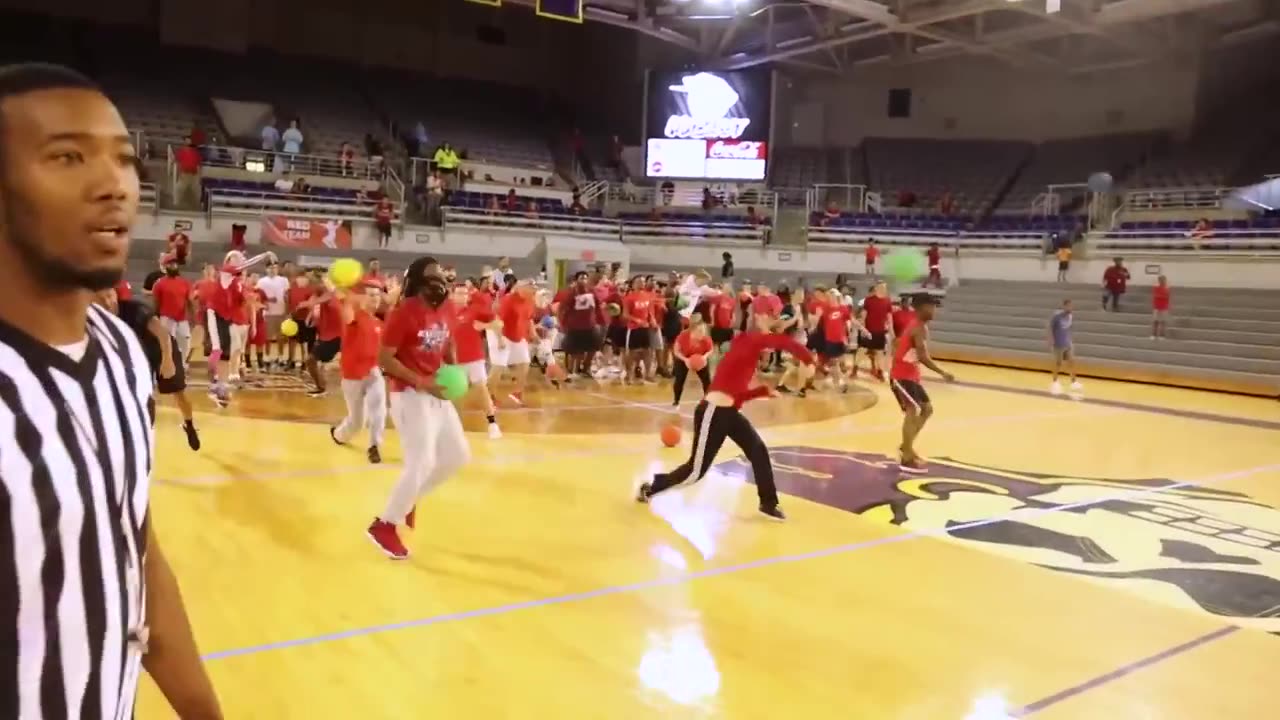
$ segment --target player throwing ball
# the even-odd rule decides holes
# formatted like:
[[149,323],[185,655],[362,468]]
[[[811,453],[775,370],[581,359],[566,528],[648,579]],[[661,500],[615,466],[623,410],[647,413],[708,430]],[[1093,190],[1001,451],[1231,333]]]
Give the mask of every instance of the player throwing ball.
[[926,471],[926,465],[915,452],[914,441],[933,412],[930,398],[921,383],[920,365],[924,365],[950,383],[954,381],[954,376],[938,367],[930,357],[927,350],[928,324],[933,318],[939,303],[937,298],[928,294],[920,294],[914,298],[915,319],[896,340],[890,376],[890,385],[905,415],[903,424],[900,469],[906,472],[920,473]]
[[391,559],[406,559],[409,553],[398,536],[397,525],[402,522],[412,529],[415,525],[414,509],[418,499],[450,477],[469,461],[470,451],[459,415],[453,403],[444,399],[444,391],[436,382],[436,373],[445,361],[456,320],[455,308],[449,301],[449,290],[433,258],[418,258],[407,269],[401,302],[389,313],[379,354],[381,368],[388,377],[391,417],[401,436],[403,469],[384,510],[367,529],[368,537]]
[[740,411],[743,404],[753,399],[776,395],[771,387],[753,382],[761,354],[775,350],[788,352],[811,372],[814,359],[808,350],[790,337],[772,332],[777,321],[768,315],[752,315],[752,326],[732,340],[727,351],[717,367],[708,392],[695,410],[692,450],[689,460],[671,472],[654,475],[653,482],[641,484],[636,500],[645,504],[655,495],[684,483],[695,483],[704,477],[726,439],[732,440],[743,452],[751,465],[760,503],[759,512],[775,520],[786,520],[780,507],[768,449],[751,423]]

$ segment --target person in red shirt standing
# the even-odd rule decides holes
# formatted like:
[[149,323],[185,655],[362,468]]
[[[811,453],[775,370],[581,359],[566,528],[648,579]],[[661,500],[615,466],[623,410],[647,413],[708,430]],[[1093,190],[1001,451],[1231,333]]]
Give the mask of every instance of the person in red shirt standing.
[[590,377],[593,356],[600,350],[602,340],[599,328],[606,324],[603,308],[589,282],[589,274],[580,270],[574,277],[574,282],[558,294],[556,303],[560,324],[564,332],[562,347],[566,355],[566,369],[570,375],[576,374],[582,377]]
[[1171,295],[1166,276],[1160,275],[1152,292],[1153,321],[1152,328],[1152,339],[1166,338],[1167,329],[1167,319],[1171,301]]
[[864,252],[865,268],[864,273],[871,278],[877,278],[876,267],[878,259],[880,255],[880,250],[874,238],[870,238],[867,246]]
[[777,349],[787,352],[806,366],[813,362],[813,357],[806,348],[786,335],[773,333],[778,321],[766,315],[754,315],[748,330],[734,338],[718,366],[706,394],[694,413],[694,432],[691,455],[686,462],[671,472],[656,474],[651,482],[641,484],[636,495],[637,502],[647,503],[653,496],[687,482],[695,483],[705,476],[726,439],[731,440],[741,449],[750,463],[760,502],[759,511],[773,520],[786,520],[780,507],[768,449],[751,423],[740,411],[744,403],[756,398],[777,395],[771,388],[754,380],[762,353]]
[[317,295],[313,298],[316,341],[307,359],[307,369],[315,386],[307,393],[311,397],[322,397],[327,394],[327,389],[322,366],[332,362],[341,350],[343,330],[342,302],[332,290],[322,285],[317,290]]
[[185,232],[181,223],[175,223],[173,232],[168,236],[167,243],[166,253],[173,256],[177,265],[181,266],[185,266],[189,254],[191,242],[190,238]]
[[710,354],[714,349],[714,345],[708,334],[706,324],[696,312],[690,319],[689,328],[680,333],[674,340],[673,349],[675,361],[673,371],[673,407],[679,406],[687,378],[690,370],[688,364],[691,357],[700,356],[704,362],[702,366],[696,373],[702,385],[702,389],[705,397],[711,382],[708,360]]
[[[202,277],[193,284],[190,298],[195,310],[194,320],[192,324],[192,348],[200,347],[201,357],[207,357],[211,352],[211,340],[207,325],[209,305],[213,298],[217,288],[216,271],[212,264],[206,263],[202,269]],[[185,358],[188,365],[195,350]]]
[[[311,286],[312,276],[306,269],[298,271],[293,278],[285,296],[287,314],[297,325],[296,335],[288,338],[285,370],[297,370],[300,362],[304,363],[315,343],[315,330],[310,323],[310,301],[316,294]],[[295,352],[301,347],[301,358],[296,359]]]
[[926,253],[928,272],[926,279],[923,285],[927,287],[931,283],[936,287],[940,289],[944,286],[940,270],[941,251],[938,243],[932,243]]
[[694,310],[709,319],[711,327],[709,334],[719,353],[724,352],[724,346],[734,338],[734,323],[735,315],[739,308],[730,283],[726,282],[717,289],[718,293],[708,295],[704,294],[704,306]]
[[352,288],[341,301],[340,316],[342,324],[340,369],[342,378],[341,387],[347,411],[342,423],[330,427],[330,436],[336,444],[345,445],[367,424],[370,440],[367,455],[369,462],[375,464],[381,463],[380,446],[384,437],[386,422],[386,395],[383,375],[378,365],[382,334],[382,324],[371,312],[379,297],[380,286],[363,280]]
[[[225,256],[223,265],[217,274],[209,303],[207,321],[211,350],[209,357],[210,385],[210,397],[221,407],[226,407],[230,402],[229,377],[225,372],[224,360],[230,360],[238,350],[242,352],[248,320],[244,317],[245,293],[242,276],[245,271],[262,262],[275,262],[275,255],[270,251],[248,259],[238,251],[231,251]],[[243,330],[232,331],[237,326]],[[239,368],[233,367],[233,372]]]
[[189,320],[189,311],[193,289],[191,284],[181,276],[177,261],[171,254],[164,257],[164,269],[165,275],[156,281],[152,288],[152,293],[156,314],[165,328],[176,341],[178,348],[178,361],[183,363],[185,369],[191,342],[191,328]]
[[487,329],[500,330],[490,303],[474,302],[474,296],[465,285],[458,285],[451,290],[453,303],[456,311],[456,326],[451,333],[455,362],[465,370],[470,387],[479,390],[485,404],[489,439],[499,439],[502,435],[496,420],[496,408],[488,384],[488,376],[485,359],[485,349],[482,332]]
[[[625,344],[626,352],[624,357],[623,374],[623,383],[627,382],[628,378],[637,383],[645,379],[645,372],[652,374],[654,369],[651,354],[651,337],[650,330],[653,325],[653,295],[648,291],[645,279],[637,276],[632,283],[632,289],[623,297],[623,321],[626,329]],[[640,367],[642,360],[646,361],[646,370],[642,371]]]
[[389,242],[392,232],[392,223],[394,215],[394,208],[392,202],[385,196],[378,201],[374,211],[375,225],[379,234],[379,248],[384,249],[388,247]]
[[200,206],[200,170],[202,159],[199,150],[190,139],[187,144],[178,148],[174,152],[174,162],[177,168],[177,182],[174,190],[176,203],[181,207],[189,209]]
[[841,392],[847,392],[847,380],[839,365],[848,350],[848,345],[850,325],[854,323],[852,308],[836,298],[831,298],[818,307],[817,331],[821,337],[821,349],[819,354],[826,371],[835,381]]
[[[881,381],[885,380],[879,361],[879,357],[886,347],[890,317],[893,310],[893,302],[889,297],[886,283],[878,283],[873,287],[872,292],[863,301],[862,305],[865,315],[863,323],[868,334],[859,336],[858,348],[866,350],[872,376]],[[855,374],[857,357],[855,352]]]
[[408,267],[401,302],[389,313],[379,352],[379,364],[387,376],[392,420],[400,433],[403,456],[402,471],[384,509],[367,528],[367,536],[391,559],[407,559],[409,552],[398,536],[397,525],[402,522],[411,529],[415,526],[416,503],[425,494],[453,475],[470,460],[470,450],[458,411],[436,383],[436,373],[451,352],[451,328],[457,327],[457,319],[445,281],[437,274],[436,263],[433,258],[418,258]]
[[262,278],[255,273],[249,276],[247,284],[249,291],[246,296],[249,324],[245,366],[247,370],[262,372],[267,370],[266,354],[269,340],[266,311],[268,303],[267,292],[260,286]]
[[911,297],[904,295],[895,306],[892,315],[892,329],[895,340],[903,336],[911,324],[915,322],[917,318],[911,304]]
[[507,396],[518,405],[524,405],[523,394],[526,385],[531,353],[529,341],[535,334],[533,319],[535,309],[533,300],[534,290],[532,283],[527,280],[520,280],[513,291],[504,296],[499,305],[498,318],[502,324],[497,343],[496,353],[490,354],[490,361],[493,367],[510,374],[514,381],[514,390]]
[[939,303],[936,297],[928,294],[916,295],[913,303],[917,318],[896,341],[892,367],[890,373],[890,385],[904,413],[900,464],[900,469],[907,472],[925,472],[926,466],[914,450],[914,441],[933,412],[930,398],[921,384],[920,366],[924,365],[948,382],[954,382],[954,377],[936,365],[929,355],[927,347],[928,324],[934,317]]
[[1103,280],[1104,291],[1102,302],[1103,311],[1107,310],[1109,301],[1113,312],[1120,311],[1119,304],[1120,297],[1125,293],[1130,275],[1129,271],[1124,267],[1122,258],[1115,258],[1113,266],[1107,268],[1104,273]]

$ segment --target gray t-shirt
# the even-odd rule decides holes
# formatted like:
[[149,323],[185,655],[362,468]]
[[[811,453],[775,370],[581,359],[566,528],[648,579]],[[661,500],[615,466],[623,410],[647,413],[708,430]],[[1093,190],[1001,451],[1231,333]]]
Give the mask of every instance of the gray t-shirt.
[[1054,346],[1057,348],[1067,348],[1072,345],[1071,330],[1073,319],[1071,312],[1064,310],[1060,310],[1051,317],[1050,326]]

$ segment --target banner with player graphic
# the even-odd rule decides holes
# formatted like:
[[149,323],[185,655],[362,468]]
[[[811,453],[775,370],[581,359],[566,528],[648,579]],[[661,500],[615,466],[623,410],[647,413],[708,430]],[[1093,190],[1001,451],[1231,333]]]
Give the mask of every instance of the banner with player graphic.
[[350,250],[353,245],[352,227],[350,221],[301,218],[282,216],[264,216],[261,225],[261,241],[263,245],[300,248],[320,248]]

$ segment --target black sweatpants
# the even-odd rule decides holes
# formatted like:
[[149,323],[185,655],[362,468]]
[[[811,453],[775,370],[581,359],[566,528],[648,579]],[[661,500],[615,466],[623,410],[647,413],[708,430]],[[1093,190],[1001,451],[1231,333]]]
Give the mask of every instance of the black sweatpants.
[[771,461],[767,447],[747,418],[737,408],[715,406],[703,401],[698,405],[694,415],[694,432],[691,458],[670,473],[655,475],[649,491],[650,496],[684,483],[695,483],[705,476],[726,439],[732,440],[744,453],[751,466],[761,506],[767,508],[779,505]]
[[[688,365],[676,358],[673,364],[674,402],[678,404],[681,399],[685,383],[689,373]],[[711,379],[708,367],[704,365],[704,367],[695,373],[701,382],[703,393],[707,392]]]

